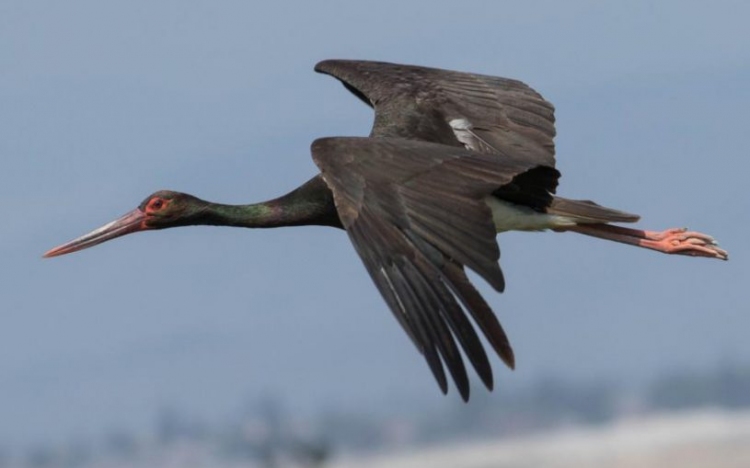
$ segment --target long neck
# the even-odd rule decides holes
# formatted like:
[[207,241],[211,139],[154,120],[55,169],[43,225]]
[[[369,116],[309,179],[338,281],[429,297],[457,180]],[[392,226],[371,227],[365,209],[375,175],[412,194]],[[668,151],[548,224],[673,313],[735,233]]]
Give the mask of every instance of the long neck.
[[220,225],[253,228],[309,225],[320,225],[336,227],[342,227],[335,208],[332,193],[320,176],[317,176],[293,191],[281,197],[269,201],[246,205],[231,205],[207,203],[204,209],[200,224]]

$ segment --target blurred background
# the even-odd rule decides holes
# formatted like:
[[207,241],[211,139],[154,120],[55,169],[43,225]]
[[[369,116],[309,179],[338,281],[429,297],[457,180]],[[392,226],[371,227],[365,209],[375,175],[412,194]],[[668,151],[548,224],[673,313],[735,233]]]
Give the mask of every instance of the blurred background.
[[[747,191],[750,90],[750,4],[742,1],[519,2],[169,1],[2,1],[0,9],[0,467],[175,466],[585,466],[674,466],[745,466],[750,457],[750,307],[747,301],[750,207]],[[730,253],[730,262],[667,256],[571,234],[505,234],[499,237],[508,291],[500,296],[478,283],[505,326],[517,353],[517,371],[510,372],[495,358],[496,390],[489,394],[475,381],[471,403],[463,404],[454,389],[443,397],[424,363],[388,311],[343,232],[315,227],[258,231],[203,227],[134,235],[70,256],[42,261],[41,253],[129,211],[155,189],[174,189],[226,204],[259,201],[286,193],[316,173],[308,145],[319,136],[368,134],[373,114],[332,78],[313,73],[314,63],[325,58],[354,58],[401,62],[520,78],[556,105],[562,196],[586,198],[641,215],[646,229],[686,226],[715,235]]]

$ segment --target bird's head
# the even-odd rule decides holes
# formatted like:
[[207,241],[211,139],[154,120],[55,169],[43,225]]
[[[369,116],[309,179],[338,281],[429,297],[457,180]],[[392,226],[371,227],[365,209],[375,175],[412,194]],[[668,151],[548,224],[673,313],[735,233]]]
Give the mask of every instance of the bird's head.
[[193,196],[178,192],[163,190],[154,193],[146,198],[138,207],[117,219],[74,240],[52,249],[45,253],[43,257],[54,257],[85,249],[124,235],[136,232],[196,224],[205,206],[205,202]]

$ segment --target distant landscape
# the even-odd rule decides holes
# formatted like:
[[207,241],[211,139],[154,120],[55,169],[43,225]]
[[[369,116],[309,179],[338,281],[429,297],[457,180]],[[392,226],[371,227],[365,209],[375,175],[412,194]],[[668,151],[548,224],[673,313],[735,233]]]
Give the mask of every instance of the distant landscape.
[[[399,459],[407,466],[422,466],[426,461],[420,457],[435,457],[450,447],[473,447],[506,460],[514,467],[513,456],[522,457],[526,450],[539,454],[552,450],[549,456],[566,466],[552,448],[568,451],[590,444],[600,444],[598,452],[586,455],[593,466],[600,466],[613,455],[601,447],[606,447],[622,461],[629,449],[627,443],[642,451],[648,448],[654,460],[682,456],[680,433],[695,437],[702,427],[697,421],[722,428],[720,443],[732,445],[718,451],[742,461],[750,455],[741,448],[750,446],[750,366],[728,366],[710,373],[676,373],[663,376],[639,391],[623,391],[620,387],[605,384],[583,385],[548,379],[501,397],[478,392],[469,404],[457,403],[442,410],[407,410],[385,415],[363,409],[357,413],[327,411],[310,418],[300,418],[285,411],[283,402],[271,397],[242,406],[235,420],[211,425],[181,409],[166,408],[154,417],[154,428],[148,433],[111,431],[94,440],[73,440],[63,445],[39,444],[27,447],[5,447],[0,454],[0,468],[29,468],[121,466],[125,467],[160,466],[168,460],[172,466],[345,466],[357,460],[368,460],[375,466],[387,466]],[[712,458],[715,449],[688,445],[697,457]],[[657,444],[666,434],[673,438]],[[699,434],[698,439],[706,441],[707,437]]]

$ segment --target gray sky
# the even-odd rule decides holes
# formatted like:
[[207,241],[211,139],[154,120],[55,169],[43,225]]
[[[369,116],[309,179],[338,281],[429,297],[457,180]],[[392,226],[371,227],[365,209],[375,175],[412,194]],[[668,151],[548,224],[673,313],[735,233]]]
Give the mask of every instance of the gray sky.
[[519,78],[557,105],[560,194],[588,199],[643,215],[642,227],[656,229],[685,225],[715,235],[730,252],[730,262],[667,256],[571,234],[510,234],[499,237],[508,292],[500,296],[480,285],[508,331],[517,354],[519,370],[510,373],[494,358],[498,384],[493,399],[503,405],[503,390],[551,374],[589,380],[605,378],[638,383],[670,370],[750,362],[750,308],[747,301],[750,199],[746,192],[750,59],[747,2],[632,1],[615,4],[592,1],[500,2],[261,2],[227,1],[33,2],[6,0],[0,4],[0,259],[0,444],[92,434],[106,427],[144,428],[160,405],[171,402],[212,419],[229,415],[241,400],[272,392],[302,412],[321,407],[376,407],[390,400],[416,398],[431,405],[456,405],[457,393],[442,397],[426,367],[382,302],[344,233],[322,227],[257,231],[201,227],[130,236],[71,256],[42,261],[42,252],[123,214],[156,189],[175,189],[229,204],[256,201],[286,193],[315,173],[308,146],[316,136],[368,134],[372,113],[334,80],[312,72],[313,63],[326,58],[360,58],[419,64]]

